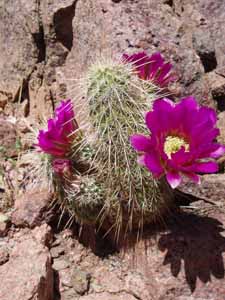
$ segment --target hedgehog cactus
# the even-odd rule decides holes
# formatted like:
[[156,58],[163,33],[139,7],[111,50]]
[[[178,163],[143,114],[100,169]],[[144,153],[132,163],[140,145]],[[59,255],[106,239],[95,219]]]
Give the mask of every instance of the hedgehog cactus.
[[134,67],[130,62],[122,61],[106,60],[90,66],[86,78],[82,81],[85,93],[80,106],[75,103],[77,123],[71,100],[63,101],[56,109],[54,118],[48,120],[48,129],[39,131],[37,148],[48,158],[48,167],[51,171],[55,194],[64,209],[68,210],[80,224],[95,224],[115,226],[117,234],[121,228],[141,228],[145,223],[157,220],[167,211],[172,202],[173,194],[164,181],[156,181],[148,171],[137,163],[137,156],[130,143],[129,137],[136,132],[146,133],[144,121],[144,115],[151,107],[154,99],[159,98],[161,89],[150,80],[144,80],[138,76]]
[[95,224],[100,217],[104,203],[104,191],[100,182],[98,182],[94,176],[90,175],[84,175],[82,176],[77,176],[71,181],[64,186],[65,190],[64,199],[64,205],[73,217],[74,215],[76,219],[80,224]]
[[88,104],[90,128],[90,132],[86,132],[87,137],[92,134],[91,145],[95,154],[93,160],[95,178],[104,185],[104,207],[107,218],[111,220],[113,226],[114,221],[117,228],[118,229],[125,224],[131,228],[133,226],[137,227],[143,224],[143,222],[151,222],[159,218],[168,208],[172,199],[171,194],[167,192],[167,197],[164,197],[164,190],[143,167],[138,164],[135,152],[130,145],[129,138],[133,133],[138,131],[145,132],[144,117],[144,113],[148,111],[159,90],[151,81],[145,81],[139,78],[135,73],[131,64],[123,62],[117,62],[108,60],[103,63],[99,63],[91,66],[87,74],[86,83],[86,97]]

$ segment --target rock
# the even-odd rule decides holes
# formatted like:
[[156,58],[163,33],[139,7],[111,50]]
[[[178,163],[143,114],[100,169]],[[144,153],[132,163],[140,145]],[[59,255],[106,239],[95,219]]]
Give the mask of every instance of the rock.
[[124,299],[128,300],[132,300],[139,299],[137,298],[127,293],[122,293],[118,295],[111,294],[106,292],[102,293],[93,295],[87,295],[82,297],[82,300],[124,300]]
[[53,271],[51,265],[51,258],[48,249],[37,241],[32,231],[28,231],[28,232],[14,238],[14,243],[11,242],[12,248],[9,261],[0,267],[0,299],[9,300],[17,299],[22,300],[40,299],[41,300],[54,300],[53,291]]
[[43,245],[48,247],[49,249],[52,244],[53,240],[53,233],[51,227],[46,224],[44,224],[39,227],[37,227],[33,230],[33,234],[37,241]]
[[16,128],[14,123],[10,122],[10,120],[4,117],[1,117],[0,115],[0,125],[1,123],[0,130],[0,138],[1,142],[0,149],[0,159],[3,159],[15,156],[17,155],[16,142],[17,142],[16,133]]
[[[13,96],[15,97],[20,86],[24,84],[29,75],[32,71],[34,64],[38,62],[39,50],[38,44],[40,39],[39,17],[37,11],[37,5],[35,0],[32,0],[28,2],[18,0],[14,1],[10,0],[11,1],[2,0],[0,8],[0,26],[1,30],[0,35],[0,50],[2,54],[0,62],[0,71],[1,75],[0,82],[0,90],[3,89],[7,91],[13,91]],[[18,48],[18,52],[14,50]],[[16,14],[17,18],[14,18]]]
[[[175,100],[190,94],[194,95],[199,102],[224,110],[224,88],[222,68],[225,64],[225,40],[220,37],[225,35],[225,27],[221,25],[225,20],[224,0],[196,0],[184,1],[172,0],[132,1],[92,0],[84,1],[64,0],[60,1],[14,0],[3,0],[0,5],[0,109],[7,115],[11,114],[38,119],[49,116],[52,112],[56,102],[65,97],[76,99],[80,92],[77,88],[75,78],[82,77],[92,61],[101,56],[110,53],[116,56],[124,52],[132,52],[145,49],[149,54],[158,51],[162,52],[166,59],[174,64],[177,77]],[[18,235],[10,237],[10,241],[9,262],[6,254],[0,269],[0,299],[8,300],[15,299],[22,300],[31,299],[50,300],[63,299],[106,300],[139,299],[182,300],[200,299],[217,300],[223,299],[225,293],[224,272],[224,236],[223,227],[225,223],[223,210],[224,195],[222,174],[202,176],[202,186],[194,187],[186,184],[186,191],[205,199],[191,204],[187,212],[174,216],[174,224],[168,224],[168,228],[157,233],[157,240],[153,239],[151,232],[143,232],[143,239],[131,247],[122,255],[115,254],[103,259],[97,256],[74,240],[74,236],[62,236],[60,242],[61,249],[51,250],[55,258],[54,262],[56,269],[55,275],[59,276],[59,283],[54,282],[59,294],[52,292],[52,268],[49,262],[49,251],[44,245],[52,246],[49,229],[46,224],[32,231],[19,229]],[[43,223],[48,215],[48,194],[40,196],[40,191],[34,191],[16,199],[16,210],[13,215],[13,222],[19,226],[34,227]],[[84,271],[84,276],[76,290],[85,291],[85,295],[79,296],[69,280],[74,269]],[[9,130],[0,125],[0,138],[7,141],[10,131],[14,132],[14,124]],[[16,155],[13,137],[6,145],[7,155],[12,156]],[[93,274],[87,289],[87,273]],[[5,124],[7,117],[1,117],[1,124]],[[17,175],[10,170],[10,176],[17,179]]]
[[0,265],[2,265],[8,261],[9,259],[9,252],[7,248],[5,247],[1,247],[0,250]]
[[57,271],[63,270],[69,267],[70,265],[69,261],[66,260],[62,258],[58,258],[60,259],[54,259],[53,268]]
[[7,215],[0,213],[0,237],[1,237],[6,235],[10,225],[10,219]]
[[205,72],[209,72],[213,70],[217,67],[217,62],[216,58],[214,42],[213,37],[210,31],[205,28],[200,28],[194,32],[193,35],[193,42],[194,48],[199,56],[204,67]]
[[120,293],[124,288],[124,282],[119,278],[118,274],[114,274],[113,269],[112,272],[109,272],[109,269],[104,266],[100,266],[95,269],[93,274],[92,277],[91,284],[91,288],[95,291],[93,292],[99,293],[105,291],[116,294],[116,293]]
[[60,293],[60,300],[79,300],[80,296],[79,297],[73,289],[68,289],[70,290],[66,290]]
[[64,254],[65,250],[63,246],[59,245],[60,246],[56,246],[52,248],[51,247],[50,253],[51,251],[51,255],[53,258],[57,258],[61,255]]
[[0,112],[2,109],[3,111],[8,101],[8,97],[7,93],[1,92],[0,90]]
[[212,202],[219,206],[223,206],[224,202],[225,188],[224,181],[225,183],[225,174],[212,174],[208,175],[209,174],[201,176],[201,183],[202,184],[198,185],[190,181],[188,181],[182,184],[179,188],[182,192],[186,193],[199,198],[208,201]]
[[220,134],[218,140],[220,143],[225,144],[225,112],[221,112],[218,116],[218,120],[217,125],[220,131]]
[[[3,96],[7,93],[12,95],[7,105],[15,106],[12,100],[21,102],[18,112],[24,104],[25,108],[24,114],[29,114],[36,118],[40,118],[44,114],[49,116],[54,106],[55,100],[64,97],[76,97],[77,92],[74,88],[74,83],[67,79],[77,78],[100,53],[111,53],[119,55],[123,52],[129,50],[136,51],[142,48],[150,52],[161,51],[168,59],[176,63],[176,72],[181,82],[180,86],[182,96],[186,94],[195,93],[199,101],[210,101],[210,91],[208,92],[202,80],[204,69],[201,62],[201,57],[213,66],[205,67],[206,71],[214,69],[217,62],[218,67],[224,66],[224,40],[220,38],[225,29],[221,25],[224,19],[224,0],[218,0],[216,4],[210,0],[206,2],[190,0],[189,2],[184,1],[168,0],[162,1],[152,0],[150,10],[147,1],[97,1],[91,0],[87,2],[71,0],[55,1],[41,1],[39,5],[33,0],[24,4],[23,0],[9,1],[4,0],[0,8],[1,23],[1,44],[2,62],[0,70],[0,92]],[[19,16],[15,20],[14,13]],[[12,29],[17,27],[17,33]],[[21,49],[16,53],[14,49]],[[8,37],[11,30],[10,39]],[[196,51],[200,56],[196,55]]]
[[90,283],[91,275],[88,273],[79,269],[75,268],[72,273],[71,278],[71,285],[72,285],[74,290],[80,295],[83,295],[88,291]]
[[[73,287],[73,283],[71,281],[71,270],[67,268],[68,269],[61,270],[59,273],[60,283],[61,289],[60,287],[60,292],[63,292],[65,289],[65,287],[71,288]],[[73,292],[77,295],[76,291]]]
[[210,88],[213,99],[216,101],[217,105],[219,111],[224,111],[225,109],[225,77],[220,75],[215,72],[211,72],[207,74],[206,81]]
[[[221,112],[218,116],[218,118],[217,127],[218,127],[220,131],[220,136],[219,134],[218,140],[221,144],[225,145],[225,112]],[[225,169],[225,155],[224,155],[217,161],[220,163],[222,171],[224,171]]]
[[[213,191],[205,193],[208,202],[201,200],[192,203],[186,211],[182,209],[166,222],[166,226],[157,231],[156,236],[152,233],[152,228],[147,228],[142,234],[142,238],[137,242],[136,235],[128,237],[127,246],[122,252],[107,256],[103,259],[94,255],[89,249],[85,248],[77,242],[71,244],[71,237],[63,232],[59,233],[56,241],[60,241],[60,247],[64,248],[64,254],[60,255],[59,261],[69,261],[65,269],[58,271],[59,281],[59,291],[63,300],[85,299],[89,300],[102,299],[106,300],[139,299],[158,299],[162,300],[187,299],[196,299],[200,298],[212,300],[223,299],[225,283],[225,273],[224,269],[225,257],[225,234],[224,230],[225,218],[223,201],[225,192],[218,193],[214,198]],[[219,180],[214,177],[214,184],[211,177],[211,191],[213,183],[217,189],[222,188],[222,176]],[[79,259],[73,258],[80,253]],[[87,278],[88,274],[91,274],[91,279]],[[220,187],[215,184],[220,181]]]
[[52,216],[50,208],[50,204],[52,200],[52,195],[47,188],[40,191],[38,190],[30,190],[26,192],[22,195],[17,197],[14,205],[15,209],[12,215],[12,223],[18,226],[28,226],[32,228],[36,226],[40,226],[44,222],[48,222]]

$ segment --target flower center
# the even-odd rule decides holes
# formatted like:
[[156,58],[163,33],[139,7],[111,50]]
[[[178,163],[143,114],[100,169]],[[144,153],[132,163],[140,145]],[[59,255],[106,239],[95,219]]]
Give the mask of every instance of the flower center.
[[164,145],[164,151],[170,159],[172,153],[177,153],[175,152],[179,151],[182,146],[186,149],[184,150],[187,151],[189,150],[189,144],[187,144],[183,138],[175,136],[167,136]]

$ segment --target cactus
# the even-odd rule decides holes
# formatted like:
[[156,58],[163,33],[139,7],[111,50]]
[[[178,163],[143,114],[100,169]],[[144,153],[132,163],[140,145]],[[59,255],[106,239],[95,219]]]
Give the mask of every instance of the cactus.
[[71,215],[75,217],[76,221],[77,221],[81,224],[95,224],[101,214],[104,203],[104,197],[105,193],[100,183],[96,181],[96,178],[90,175],[85,175],[81,176],[78,176],[72,180],[71,180],[69,184],[64,185],[65,188],[64,201],[66,207],[69,211]]
[[130,135],[136,132],[145,132],[144,115],[145,111],[149,110],[153,101],[159,92],[156,86],[149,81],[142,80],[136,76],[131,64],[110,60],[106,60],[101,63],[97,63],[91,66],[87,73],[86,80],[83,80],[85,95],[87,102],[84,106],[88,108],[89,124],[84,134],[94,154],[92,159],[93,173],[97,181],[102,183],[104,194],[104,208],[105,216],[110,220],[111,224],[117,228],[117,232],[124,225],[131,228],[134,226],[139,228],[143,223],[155,221],[167,210],[170,205],[171,196],[164,198],[162,188],[144,168],[137,163],[137,157],[129,142]]

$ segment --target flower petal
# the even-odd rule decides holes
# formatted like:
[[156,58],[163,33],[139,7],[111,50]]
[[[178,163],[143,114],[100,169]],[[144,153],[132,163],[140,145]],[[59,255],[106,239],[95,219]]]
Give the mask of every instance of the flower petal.
[[214,158],[218,158],[223,155],[225,154],[225,146],[221,145],[219,145],[217,149],[218,150],[216,150],[210,154],[210,157]]
[[146,52],[139,52],[131,55],[123,54],[122,59],[123,62],[132,64],[134,68],[134,70],[141,79],[146,80],[150,80],[157,85],[161,87],[162,86],[163,87],[169,84],[169,82],[173,81],[173,79],[169,74],[172,67],[172,65],[168,63],[164,63],[164,59],[162,55],[158,52],[154,53],[150,56],[148,56]]
[[162,166],[161,165],[159,156],[155,153],[157,152],[152,152],[150,153],[146,153],[144,156],[144,163],[147,168],[152,172],[155,177],[159,177],[163,172],[164,171]]
[[163,99],[158,99],[154,101],[153,108],[153,110],[161,110],[165,112],[170,111],[175,107],[175,103],[171,100],[167,98],[161,98]]
[[131,145],[132,145],[135,150],[140,151],[147,152],[151,150],[151,144],[150,139],[142,135],[132,135],[130,138]]
[[214,173],[218,171],[218,164],[215,162],[209,161],[211,162],[199,162],[195,163],[191,166],[190,167],[186,167],[185,170],[198,173]]
[[171,187],[174,189],[181,183],[181,175],[180,177],[179,173],[175,172],[167,172],[166,177],[167,180]]

